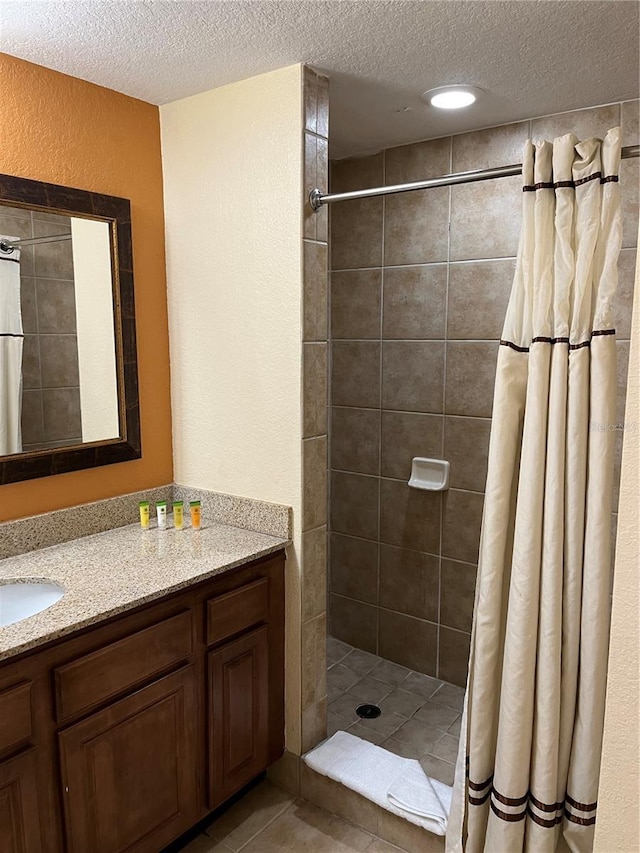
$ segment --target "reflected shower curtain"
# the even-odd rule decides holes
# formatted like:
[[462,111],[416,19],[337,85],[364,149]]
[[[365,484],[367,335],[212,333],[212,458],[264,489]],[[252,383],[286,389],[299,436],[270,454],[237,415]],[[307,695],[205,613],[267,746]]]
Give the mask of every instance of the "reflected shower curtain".
[[609,628],[612,494],[615,415],[615,338],[610,308],[617,284],[616,265],[622,238],[619,191],[620,129],[614,127],[603,139],[580,142],[571,134],[549,142],[525,145],[523,169],[523,222],[514,282],[499,350],[468,681],[451,816],[447,836],[447,853],[506,853],[592,850],[603,725]]
[[[22,450],[21,433],[22,363],[23,339],[20,296],[20,250],[16,248],[6,251],[0,247],[0,455],[18,453]],[[0,242],[18,239],[14,237],[0,235]]]

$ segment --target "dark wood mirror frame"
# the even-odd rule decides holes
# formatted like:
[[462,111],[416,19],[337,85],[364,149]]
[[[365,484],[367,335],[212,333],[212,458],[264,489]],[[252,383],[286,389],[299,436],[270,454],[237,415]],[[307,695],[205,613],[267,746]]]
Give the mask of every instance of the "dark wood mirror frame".
[[141,458],[141,446],[137,362],[130,205],[127,199],[6,175],[0,175],[0,203],[28,209],[37,208],[51,212],[108,222],[110,230],[117,384],[120,433],[119,438],[0,457],[0,485]]

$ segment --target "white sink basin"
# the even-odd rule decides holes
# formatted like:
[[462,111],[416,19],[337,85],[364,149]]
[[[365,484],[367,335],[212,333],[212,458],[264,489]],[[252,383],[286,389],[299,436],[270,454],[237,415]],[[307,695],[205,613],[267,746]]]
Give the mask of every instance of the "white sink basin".
[[64,595],[64,589],[60,585],[51,582],[26,581],[22,582],[0,584],[0,628],[4,627],[38,613],[53,605]]

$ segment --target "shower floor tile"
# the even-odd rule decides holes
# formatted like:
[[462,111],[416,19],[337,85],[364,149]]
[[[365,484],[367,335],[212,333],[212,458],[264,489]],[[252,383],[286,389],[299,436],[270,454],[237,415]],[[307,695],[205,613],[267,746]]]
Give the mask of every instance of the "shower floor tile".
[[[449,785],[453,782],[464,692],[462,688],[410,670],[332,638],[327,637],[328,737],[338,731],[346,731],[404,757],[418,759],[427,774]],[[362,703],[380,705],[381,717],[371,720],[360,719],[354,710]]]

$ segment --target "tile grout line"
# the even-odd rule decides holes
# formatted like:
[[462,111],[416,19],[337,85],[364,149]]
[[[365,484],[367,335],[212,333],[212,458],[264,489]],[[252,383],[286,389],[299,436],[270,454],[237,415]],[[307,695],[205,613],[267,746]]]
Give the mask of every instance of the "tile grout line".
[[[430,620],[404,613],[400,611],[396,611],[386,607],[381,607],[380,610],[390,613],[403,616],[410,620],[414,620],[418,622],[426,623],[437,628],[438,624]],[[374,606],[367,602],[339,593],[333,593],[336,597],[368,606]],[[470,636],[470,631],[446,625],[442,625],[447,630],[462,634],[468,637]],[[436,678],[441,681],[440,676],[433,676],[426,673],[421,673],[417,670],[409,670],[412,672],[431,678]],[[462,689],[461,685],[455,685],[454,682],[445,682],[461,688]],[[392,661],[386,661],[398,666],[402,666],[402,664],[396,664]],[[475,564],[466,564],[473,568]],[[444,559],[450,560],[446,556]]]
[[[380,653],[380,591],[381,549],[380,545],[381,533],[381,484],[382,462],[382,438],[384,355],[383,351],[385,274],[384,268],[386,243],[385,237],[386,221],[386,196],[382,197],[381,261],[380,288],[380,311],[379,326],[380,344],[379,367],[379,403],[378,426],[377,498],[376,577],[376,655]],[[382,184],[386,185],[386,149],[382,157]]]
[[[446,287],[445,291],[444,344],[443,368],[442,407],[443,416],[441,445],[442,451],[441,459],[445,459],[447,399],[447,363],[449,332],[448,322],[449,318],[450,275],[451,269],[451,235],[453,188],[449,186],[448,202]],[[438,591],[435,669],[436,677],[439,677],[441,668],[440,663],[441,650],[440,645],[441,635],[442,581],[442,557],[444,533],[444,506],[446,495],[440,495],[439,508],[439,543],[438,566]],[[451,173],[453,166],[453,134],[450,138],[449,158],[450,156],[449,168]]]
[[[234,853],[239,853],[247,847],[251,843],[276,820],[283,815],[295,805],[295,798],[275,815],[259,830],[238,848]],[[224,841],[220,841],[213,836],[209,836],[207,830],[205,830],[205,835],[215,841],[218,841],[228,847]]]
[[[407,483],[407,479],[387,476],[379,476],[375,474],[359,471],[352,471],[347,469],[335,468],[331,471],[341,474],[346,474],[371,479],[376,479],[393,482]],[[485,491],[481,491],[457,487],[449,487],[450,491],[462,492],[466,493],[484,495]],[[354,536],[353,538],[365,539],[368,537],[362,537]],[[419,549],[406,549],[409,550],[421,550]],[[353,535],[351,534],[342,534],[345,535]],[[367,540],[370,541],[377,541],[375,540]],[[323,436],[319,436],[321,439]]]
[[[332,496],[331,456],[333,443],[332,405],[332,373],[333,357],[332,310],[333,269],[332,254],[333,243],[332,238],[332,227],[333,215],[330,206],[327,212],[327,254],[326,277],[326,304],[325,309],[327,360],[327,414],[327,508],[326,531],[325,580],[326,635],[328,635],[332,622],[331,597],[332,584],[331,579],[332,527],[331,518]],[[330,192],[331,176],[331,161],[327,152],[327,188]]]
[[[296,641],[301,660],[303,653],[303,602],[306,584],[305,573],[304,542],[306,507],[307,502],[305,493],[308,473],[305,469],[306,437],[306,387],[308,379],[309,366],[307,358],[305,321],[306,297],[315,305],[317,294],[317,282],[314,275],[312,282],[311,294],[307,294],[306,284],[311,275],[311,264],[305,241],[306,222],[305,217],[305,200],[301,215],[301,226],[302,234],[301,251],[303,295],[300,306],[302,337],[300,349],[301,367],[301,439],[300,443],[301,465],[301,498],[300,573],[298,593],[300,617]],[[302,179],[305,186],[311,164],[307,149],[309,140],[313,141],[313,183],[317,188],[318,175],[317,139],[307,132],[307,108],[306,97],[309,84],[304,68],[301,77],[301,108],[302,128],[301,141]],[[295,721],[298,731],[299,742],[302,743],[303,733],[302,683],[305,675],[301,672]],[[318,231],[317,216],[313,216],[311,223],[311,237],[308,241],[315,267]],[[317,325],[315,315],[312,321],[312,338],[317,338]],[[305,195],[309,192],[306,186]]]
[[[439,555],[429,551],[423,551],[413,548],[407,548],[403,546],[385,542],[379,544],[400,550],[406,550],[415,553],[432,557],[437,559]],[[477,567],[477,564],[472,561],[466,561],[456,557],[452,557],[444,554],[442,559],[471,567]],[[335,531],[335,535],[342,536],[364,542],[373,543],[375,544],[375,540],[367,539],[368,538],[348,533],[350,534],[343,533],[339,531]],[[353,600],[361,600],[339,593],[335,593],[342,597],[349,598]],[[368,601],[363,603],[373,606]],[[616,515],[618,511],[613,511]],[[414,618],[422,618],[420,617],[411,617]],[[412,614],[405,614],[410,616]]]
[[[36,328],[37,344],[38,366],[38,385],[37,389],[33,389],[38,391],[40,396],[39,400],[40,418],[42,442],[46,442],[45,435],[44,402],[44,396],[42,393],[42,364],[41,347],[40,322],[38,304],[38,297],[37,278],[35,274],[35,255],[32,251],[31,256],[33,267],[33,287]],[[35,232],[33,217],[33,211],[30,211],[29,219],[30,223],[30,234],[33,238]],[[22,296],[22,281],[20,281],[20,293]],[[26,389],[23,387],[22,391],[31,389]]]
[[[389,414],[400,415],[414,415],[423,416],[431,418],[445,418],[443,413],[422,412],[411,410],[389,409],[383,409],[383,411]],[[492,417],[488,416],[466,415],[455,415],[451,414],[446,417],[462,420],[471,420],[490,421]],[[351,406],[344,404],[334,404],[331,408],[340,409],[371,411],[377,411],[377,409],[372,407],[358,406]],[[616,342],[621,342],[619,338]]]
[[[500,337],[488,338],[456,338],[430,337],[428,338],[385,338],[383,342],[389,344],[407,344],[411,343],[418,344],[442,344],[451,343],[455,344],[472,343],[478,343],[499,344]],[[341,343],[380,343],[381,341],[377,338],[336,338],[334,342]]]

